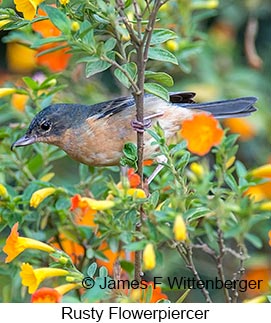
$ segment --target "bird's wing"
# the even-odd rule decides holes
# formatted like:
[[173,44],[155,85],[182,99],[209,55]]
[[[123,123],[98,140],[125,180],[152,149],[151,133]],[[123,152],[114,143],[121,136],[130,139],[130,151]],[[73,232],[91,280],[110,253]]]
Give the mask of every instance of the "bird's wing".
[[[126,96],[104,102],[92,105],[90,113],[88,117],[99,119],[106,118],[104,117],[109,117],[114,114],[118,113],[128,108],[132,108],[135,106],[135,102],[133,96]],[[170,103],[196,103],[192,100],[196,93],[190,92],[178,92],[174,93],[170,93]],[[145,98],[145,105],[155,105],[159,101],[161,101],[161,99],[155,96],[146,93]]]
[[111,116],[112,115],[120,112],[127,108],[134,106],[134,101],[133,97],[121,97],[119,98],[100,103],[92,105],[91,108],[90,114],[87,116],[93,118],[100,119]]

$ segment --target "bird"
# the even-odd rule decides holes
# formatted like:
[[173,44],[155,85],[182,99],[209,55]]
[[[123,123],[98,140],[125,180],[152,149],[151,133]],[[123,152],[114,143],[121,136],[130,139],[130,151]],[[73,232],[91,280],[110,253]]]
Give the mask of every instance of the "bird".
[[[38,112],[31,122],[24,136],[15,141],[11,147],[12,151],[15,147],[25,146],[40,142],[55,145],[63,150],[73,159],[89,166],[108,166],[119,165],[125,143],[130,142],[137,144],[137,131],[142,132],[148,127],[152,127],[157,120],[164,131],[166,140],[170,140],[181,128],[182,121],[190,118],[195,114],[205,112],[212,115],[217,119],[241,117],[248,116],[253,112],[257,110],[254,105],[258,98],[252,96],[204,103],[198,103],[194,102],[195,92],[175,92],[169,94],[168,102],[151,94],[144,94],[144,124],[136,121],[136,106],[133,96],[127,96],[91,105],[67,103],[55,103]],[[144,159],[151,159],[158,146],[153,144],[153,139],[147,131],[144,137]]]

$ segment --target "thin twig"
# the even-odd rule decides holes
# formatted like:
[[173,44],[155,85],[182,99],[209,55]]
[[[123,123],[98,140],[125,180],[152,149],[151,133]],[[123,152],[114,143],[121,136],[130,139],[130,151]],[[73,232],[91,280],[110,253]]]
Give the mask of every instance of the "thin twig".
[[[236,273],[233,274],[233,279],[231,280],[235,281],[240,280],[243,275],[245,271],[244,264],[244,259],[245,261],[246,257],[244,257],[244,248],[241,244],[239,247],[239,255],[238,259],[240,260],[239,263],[239,267]],[[233,293],[232,302],[235,303],[238,301],[239,293],[238,288],[238,284],[234,284],[235,288],[233,289]]]
[[229,303],[232,301],[231,297],[227,288],[225,288],[225,277],[223,265],[223,258],[225,254],[225,247],[224,243],[223,234],[222,230],[219,228],[217,230],[217,234],[218,234],[217,238],[219,249],[219,253],[217,257],[217,268],[218,274],[220,278],[223,283],[223,290],[226,302]]
[[102,60],[111,64],[115,67],[119,69],[127,78],[131,84],[131,85],[133,89],[136,93],[140,92],[139,88],[138,88],[137,84],[127,71],[120,65],[115,61],[104,55],[102,55],[101,58]]
[[[196,280],[201,283],[202,281],[197,270],[193,261],[193,249],[192,245],[177,244],[176,248],[178,252],[185,262],[186,263],[186,267],[192,272]],[[209,291],[204,287],[202,288],[201,289],[201,293],[202,292],[205,298],[206,302],[211,303],[212,303],[211,296],[210,298]]]

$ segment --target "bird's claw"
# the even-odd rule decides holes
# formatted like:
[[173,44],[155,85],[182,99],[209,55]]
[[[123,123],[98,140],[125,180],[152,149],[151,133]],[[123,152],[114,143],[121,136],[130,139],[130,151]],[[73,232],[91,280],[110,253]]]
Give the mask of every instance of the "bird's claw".
[[163,113],[157,113],[152,115],[151,115],[144,118],[143,121],[143,122],[137,120],[137,119],[132,121],[131,124],[132,128],[136,131],[140,133],[142,133],[148,128],[151,126],[152,120],[154,118],[163,116]]
[[146,129],[150,127],[152,122],[151,120],[145,120],[142,122],[141,122],[137,120],[133,120],[131,123],[132,128],[136,131],[140,133],[143,133]]

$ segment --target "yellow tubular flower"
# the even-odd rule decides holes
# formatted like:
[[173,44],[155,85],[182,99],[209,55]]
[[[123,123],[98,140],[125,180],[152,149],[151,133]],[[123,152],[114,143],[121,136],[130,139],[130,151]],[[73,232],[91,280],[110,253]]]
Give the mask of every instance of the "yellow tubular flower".
[[0,197],[2,197],[6,198],[8,195],[8,194],[7,190],[3,184],[0,184]]
[[185,223],[182,216],[181,215],[177,215],[175,219],[174,226],[173,225],[173,230],[175,238],[175,240],[179,241],[183,241],[186,240],[187,236],[187,232]]
[[14,0],[14,2],[16,6],[16,10],[23,13],[24,18],[30,20],[32,20],[36,14],[37,8],[39,5],[39,4],[43,2],[45,0]]
[[235,156],[231,156],[233,157],[230,157],[226,163],[225,167],[226,165],[226,169],[228,169],[232,166],[235,161],[236,157]]
[[251,175],[258,178],[271,178],[271,164],[266,164],[264,165],[259,167],[251,171],[250,172]]
[[190,166],[190,170],[199,178],[203,178],[204,173],[204,169],[202,165],[196,162],[192,162]]
[[156,264],[156,260],[154,248],[152,243],[148,243],[144,249],[143,252],[143,263],[145,270],[151,270],[155,268]]
[[69,283],[67,284],[61,285],[54,288],[60,295],[63,295],[74,289],[79,288],[83,287],[82,286],[81,282],[80,284],[76,283]]
[[35,249],[45,251],[49,253],[55,252],[55,249],[49,245],[33,239],[23,237],[19,237],[18,228],[18,221],[12,228],[9,236],[6,241],[6,245],[4,246],[3,250],[7,255],[7,259],[6,257],[5,263],[9,263],[26,249]]
[[14,88],[0,88],[0,98],[5,97],[3,96],[7,96],[16,92],[17,90]]
[[127,190],[127,194],[136,198],[146,198],[146,194],[144,190],[135,188],[131,188]]
[[111,208],[116,204],[112,201],[108,200],[98,200],[86,197],[82,197],[84,198],[81,198],[81,202],[86,202],[89,207],[93,210],[97,210],[99,211],[106,210]]
[[46,174],[40,178],[40,181],[47,182],[51,180],[55,175],[55,173],[51,172]]
[[60,4],[64,6],[65,6],[71,1],[69,0],[60,0]]
[[50,188],[45,188],[35,191],[32,195],[30,201],[30,206],[36,208],[37,208],[42,201],[49,196],[55,193],[56,189],[54,188],[48,187]]
[[271,201],[267,202],[265,202],[260,205],[260,210],[265,211],[271,211]]
[[42,281],[48,278],[60,276],[66,276],[70,273],[66,270],[65,270],[57,268],[43,268],[33,269],[33,267],[28,263],[23,263],[21,266],[21,270],[20,275],[22,279],[22,283],[23,285],[28,287],[28,292],[31,294],[35,292],[39,286]]

